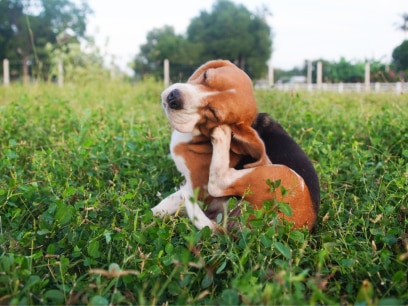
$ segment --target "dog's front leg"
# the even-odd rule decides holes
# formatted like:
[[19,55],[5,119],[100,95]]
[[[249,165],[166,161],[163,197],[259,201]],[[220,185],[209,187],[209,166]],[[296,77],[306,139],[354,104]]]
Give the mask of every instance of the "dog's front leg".
[[182,205],[184,205],[189,218],[195,226],[199,229],[201,229],[207,226],[211,229],[215,229],[215,225],[213,221],[207,217],[200,207],[197,203],[192,202],[194,195],[192,188],[186,184],[181,187],[178,191],[174,193],[162,200],[159,204],[152,208],[153,214],[157,216],[162,217],[165,215],[173,215],[179,210]]
[[182,186],[179,190],[165,198],[157,205],[151,209],[154,215],[161,217],[165,215],[172,215],[176,213],[185,202],[185,195],[184,197],[186,187]]
[[207,226],[211,229],[213,230],[216,228],[216,224],[210,219],[207,217],[201,208],[198,204],[191,201],[191,198],[186,198],[185,205],[186,210],[189,217],[189,218],[196,227],[196,228],[200,230]]

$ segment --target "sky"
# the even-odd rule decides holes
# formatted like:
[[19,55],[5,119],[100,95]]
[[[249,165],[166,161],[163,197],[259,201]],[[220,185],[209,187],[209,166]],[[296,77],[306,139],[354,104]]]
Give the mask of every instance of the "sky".
[[[265,5],[272,14],[267,20],[273,34],[273,50],[270,61],[273,67],[287,70],[303,66],[304,60],[321,58],[331,61],[338,61],[342,57],[349,61],[379,60],[386,63],[390,62],[393,49],[405,39],[404,31],[396,29],[403,23],[402,13],[408,13],[408,0],[233,0],[234,3],[242,4],[252,12]],[[96,43],[109,60],[113,57],[114,62],[129,73],[128,65],[140,50],[140,46],[146,42],[147,33],[153,29],[169,25],[174,27],[177,34],[185,34],[192,18],[199,16],[201,11],[211,12],[215,0],[110,0],[87,0],[94,13],[89,18],[87,33],[96,38]]]

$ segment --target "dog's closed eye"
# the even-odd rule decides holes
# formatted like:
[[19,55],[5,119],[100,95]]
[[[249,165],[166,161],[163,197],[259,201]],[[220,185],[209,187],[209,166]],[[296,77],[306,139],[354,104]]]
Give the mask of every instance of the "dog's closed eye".
[[208,84],[212,82],[214,75],[214,73],[215,69],[208,69],[204,71],[203,76],[203,83],[207,83]]

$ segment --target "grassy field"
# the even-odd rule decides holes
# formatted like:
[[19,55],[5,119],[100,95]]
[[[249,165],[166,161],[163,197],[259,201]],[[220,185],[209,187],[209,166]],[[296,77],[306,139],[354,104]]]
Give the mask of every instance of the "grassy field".
[[[268,112],[283,125],[311,157],[320,176],[322,203],[317,225],[313,233],[291,230],[288,224],[268,227],[265,221],[232,236],[196,230],[185,217],[154,218],[149,210],[163,197],[171,193],[182,180],[168,154],[170,129],[159,102],[161,85],[149,82],[135,85],[119,83],[68,85],[61,89],[51,85],[0,88],[0,304],[82,304],[97,305],[120,304],[263,304],[408,304],[408,95],[381,94],[287,93],[260,91],[256,93],[260,111]],[[260,218],[273,220],[274,214],[264,214]],[[248,212],[241,219],[245,223]]]

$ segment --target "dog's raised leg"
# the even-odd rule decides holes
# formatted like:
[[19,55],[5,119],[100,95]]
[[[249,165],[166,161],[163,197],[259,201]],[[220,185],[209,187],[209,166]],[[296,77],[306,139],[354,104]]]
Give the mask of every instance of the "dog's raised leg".
[[210,168],[208,188],[209,194],[214,197],[230,196],[237,195],[242,196],[240,188],[236,189],[233,183],[254,170],[255,168],[237,170],[229,167],[230,159],[231,129],[228,125],[223,125],[218,127],[214,128],[212,135],[213,153]]

